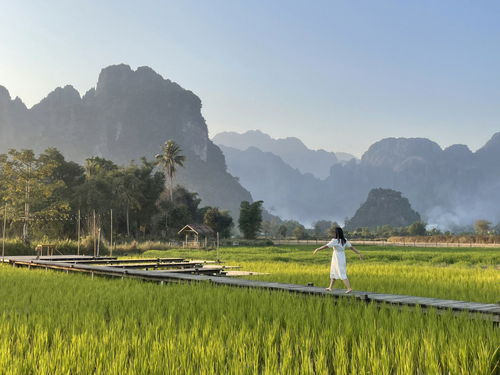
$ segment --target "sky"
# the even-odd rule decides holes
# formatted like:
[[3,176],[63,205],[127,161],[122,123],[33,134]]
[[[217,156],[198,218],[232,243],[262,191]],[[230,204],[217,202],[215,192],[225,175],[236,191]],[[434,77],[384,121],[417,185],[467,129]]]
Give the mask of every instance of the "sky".
[[203,112],[211,137],[222,131],[242,132],[258,128],[276,138],[299,137],[309,148],[348,152],[360,157],[374,142],[387,137],[424,137],[434,140],[443,147],[458,143],[466,144],[474,151],[484,145],[500,127],[500,1],[426,0],[412,1],[364,0],[327,1],[265,0],[155,1],[0,0],[0,83],[10,91],[12,97],[19,96],[30,108],[57,87],[71,84],[82,94],[95,85],[101,68],[123,62],[134,68],[145,65],[197,94],[203,102]]

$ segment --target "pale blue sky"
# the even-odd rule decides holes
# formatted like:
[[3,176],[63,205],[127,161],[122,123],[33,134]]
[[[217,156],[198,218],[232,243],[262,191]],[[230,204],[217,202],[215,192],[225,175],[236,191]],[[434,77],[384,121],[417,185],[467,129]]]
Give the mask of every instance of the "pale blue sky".
[[29,107],[59,85],[73,84],[82,94],[95,84],[100,70],[109,64],[126,63],[134,67],[147,65],[200,96],[211,137],[220,131],[260,129],[276,137],[297,136],[312,148],[351,152],[360,156],[372,143],[385,137],[428,137],[445,147],[455,143],[465,143],[474,150],[483,145],[500,127],[500,1],[447,0],[433,1],[317,1],[219,1],[86,1],[54,0],[48,1],[0,0],[0,85],[6,86],[13,96],[20,96]]

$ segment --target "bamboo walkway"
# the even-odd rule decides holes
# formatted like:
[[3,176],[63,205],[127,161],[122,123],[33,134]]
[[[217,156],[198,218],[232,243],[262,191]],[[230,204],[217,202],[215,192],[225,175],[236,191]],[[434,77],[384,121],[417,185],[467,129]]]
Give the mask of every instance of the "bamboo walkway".
[[[190,262],[180,258],[164,258],[120,261],[115,258],[103,257],[98,258],[82,256],[63,256],[41,257],[19,256],[17,257],[5,257],[4,262],[9,263],[15,267],[20,267],[51,269],[68,272],[75,272],[88,273],[93,277],[97,275],[124,278],[133,278],[158,282],[162,284],[169,282],[207,282],[218,285],[264,289],[311,295],[328,296],[338,298],[349,298],[369,302],[385,303],[390,305],[429,308],[473,313],[478,317],[491,320],[496,323],[500,323],[500,304],[492,304],[402,295],[386,294],[358,291],[346,295],[342,289],[328,291],[321,287],[243,279],[224,276],[224,266],[219,267],[213,266],[203,268],[203,261]],[[147,268],[154,268],[154,270],[140,270],[135,268]],[[166,270],[162,268],[171,268]]]

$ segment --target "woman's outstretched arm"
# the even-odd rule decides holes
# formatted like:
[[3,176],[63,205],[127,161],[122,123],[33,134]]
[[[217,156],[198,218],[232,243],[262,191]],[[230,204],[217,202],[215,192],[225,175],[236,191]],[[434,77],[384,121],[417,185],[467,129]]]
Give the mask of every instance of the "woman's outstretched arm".
[[360,259],[364,259],[362,258],[364,257],[362,253],[353,246],[351,245],[350,249],[354,251],[355,253],[359,255]]
[[326,245],[324,245],[318,248],[313,251],[313,254],[316,254],[316,252],[322,250],[326,248],[328,248],[328,246]]

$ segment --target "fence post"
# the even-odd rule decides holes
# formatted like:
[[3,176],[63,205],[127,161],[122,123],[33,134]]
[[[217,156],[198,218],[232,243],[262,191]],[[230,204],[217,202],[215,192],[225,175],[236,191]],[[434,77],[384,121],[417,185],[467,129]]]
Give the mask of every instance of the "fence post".
[[77,232],[78,236],[77,253],[78,257],[80,254],[80,245],[81,227],[81,212],[79,208],[78,213],[78,227]]
[[93,211],[93,235],[94,249],[93,256],[96,257],[97,244],[96,241],[97,241],[96,236],[96,217],[95,208]]
[[5,201],[4,211],[3,230],[2,250],[2,263],[4,262],[5,252],[5,244],[6,230],[6,226],[7,208],[7,204]]
[[216,243],[217,249],[217,262],[220,262],[219,253],[219,232],[217,232],[217,245]]
[[113,209],[110,209],[110,255],[112,258],[113,246]]

